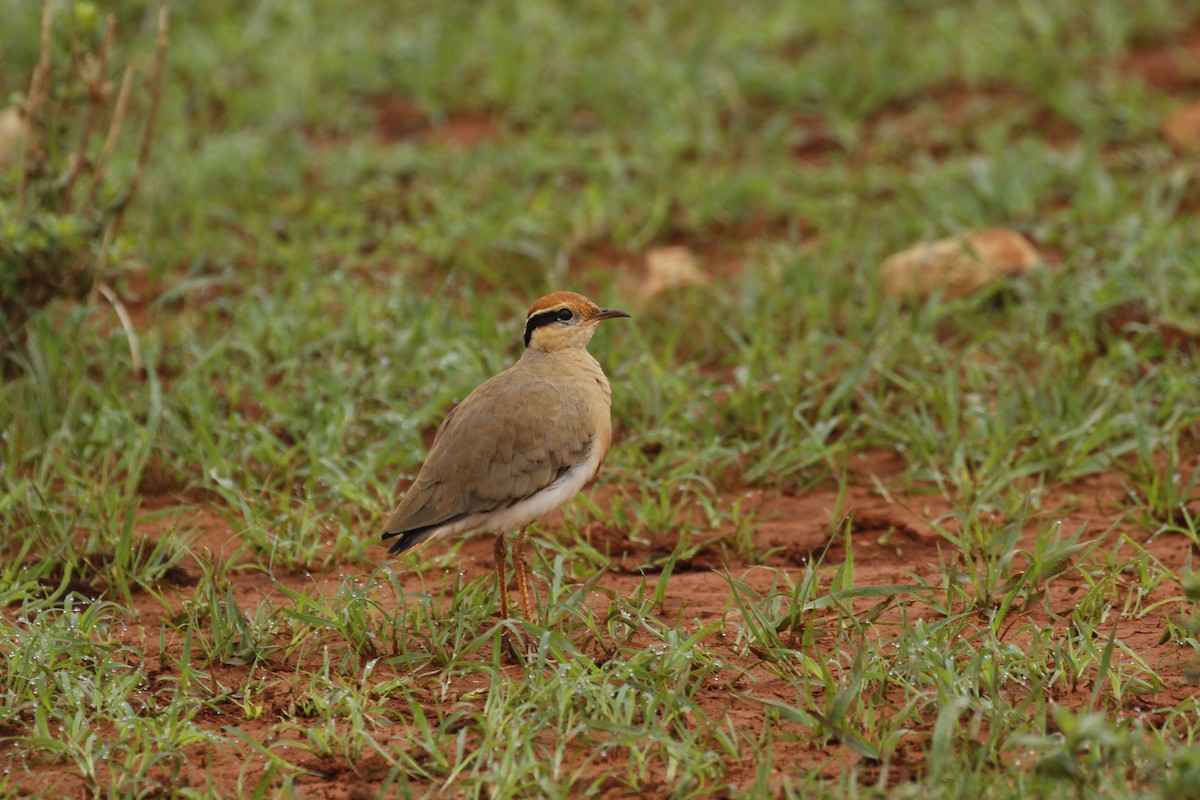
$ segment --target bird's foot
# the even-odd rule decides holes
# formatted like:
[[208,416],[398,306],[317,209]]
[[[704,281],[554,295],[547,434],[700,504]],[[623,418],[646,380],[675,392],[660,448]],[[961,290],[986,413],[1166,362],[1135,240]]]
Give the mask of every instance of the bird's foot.
[[525,635],[517,626],[506,627],[502,635],[510,663],[519,664],[524,664],[535,658],[539,652],[535,640]]

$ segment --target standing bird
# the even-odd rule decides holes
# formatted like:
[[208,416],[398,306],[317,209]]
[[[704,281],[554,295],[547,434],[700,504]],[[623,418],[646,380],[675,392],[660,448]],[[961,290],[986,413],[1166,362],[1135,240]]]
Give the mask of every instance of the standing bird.
[[524,332],[525,351],[516,363],[479,386],[447,415],[416,478],[383,529],[382,539],[393,540],[388,553],[405,553],[436,536],[478,532],[496,533],[495,552],[501,616],[508,619],[505,531],[519,530],[513,563],[525,618],[534,617],[524,552],[527,525],[570,501],[596,474],[611,445],[611,388],[599,364],[585,349],[602,320],[631,316],[622,310],[601,308],[579,294],[559,290],[536,301],[527,315]]

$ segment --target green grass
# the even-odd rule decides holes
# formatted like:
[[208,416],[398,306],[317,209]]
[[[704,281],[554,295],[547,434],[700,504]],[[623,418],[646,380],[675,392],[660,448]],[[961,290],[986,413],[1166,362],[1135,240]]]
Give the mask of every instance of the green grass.
[[[174,3],[166,91],[150,163],[116,249],[146,373],[134,375],[128,340],[108,304],[53,303],[30,318],[26,345],[6,353],[0,395],[0,651],[0,796],[313,796],[332,783],[417,796],[889,797],[1186,797],[1200,786],[1194,681],[1200,644],[1191,570],[1200,509],[1198,337],[1178,347],[1158,323],[1198,332],[1200,269],[1195,158],[1171,151],[1156,131],[1166,111],[1183,102],[1121,67],[1135,48],[1170,45],[1200,21],[1197,2],[926,2],[706,3]],[[534,535],[539,620],[498,622],[488,560],[464,545],[388,562],[374,534],[447,409],[518,355],[520,316],[537,294],[572,287],[635,315],[592,343],[614,386],[615,445],[597,487]],[[882,258],[915,242],[985,225],[1017,228],[1051,256],[1049,267],[969,299],[895,303],[875,280]],[[38,4],[0,0],[0,91],[21,92],[37,56]],[[640,254],[655,245],[689,244],[713,283],[639,300]],[[821,543],[803,565],[760,534],[779,523],[768,500],[820,494],[830,502],[794,528]],[[911,512],[929,534],[922,543],[860,525],[854,507],[867,497]],[[153,3],[117,1],[122,56],[145,57],[152,47]],[[697,609],[672,601],[700,553],[724,562]],[[443,124],[486,118],[489,133],[469,148],[442,142]],[[418,122],[407,136],[384,135],[374,109],[400,102]],[[899,454],[899,476],[859,475],[860,455]],[[514,664],[500,645],[505,629],[520,629],[534,652]],[[865,559],[897,547],[887,578]],[[615,570],[620,545],[638,551]]]

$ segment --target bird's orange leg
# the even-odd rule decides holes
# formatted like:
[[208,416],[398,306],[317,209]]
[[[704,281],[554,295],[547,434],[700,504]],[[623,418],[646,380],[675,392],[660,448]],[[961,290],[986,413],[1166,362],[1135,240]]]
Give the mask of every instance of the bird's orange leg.
[[534,615],[531,591],[528,578],[528,567],[524,554],[526,539],[526,529],[522,529],[519,534],[514,549],[514,569],[516,573],[518,590],[520,594],[521,604],[526,620],[534,621]]
[[496,537],[494,548],[499,593],[500,613],[501,619],[509,619],[508,606],[506,564],[508,550],[504,533],[499,533]]

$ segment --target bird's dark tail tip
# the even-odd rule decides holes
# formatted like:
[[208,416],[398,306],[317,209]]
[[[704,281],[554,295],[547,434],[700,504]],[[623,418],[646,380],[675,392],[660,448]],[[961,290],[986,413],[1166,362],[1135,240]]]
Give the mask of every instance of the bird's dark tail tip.
[[388,551],[390,555],[401,555],[415,549],[433,536],[437,526],[430,526],[406,531],[384,532],[381,537],[386,544],[390,539],[395,539],[390,545]]

